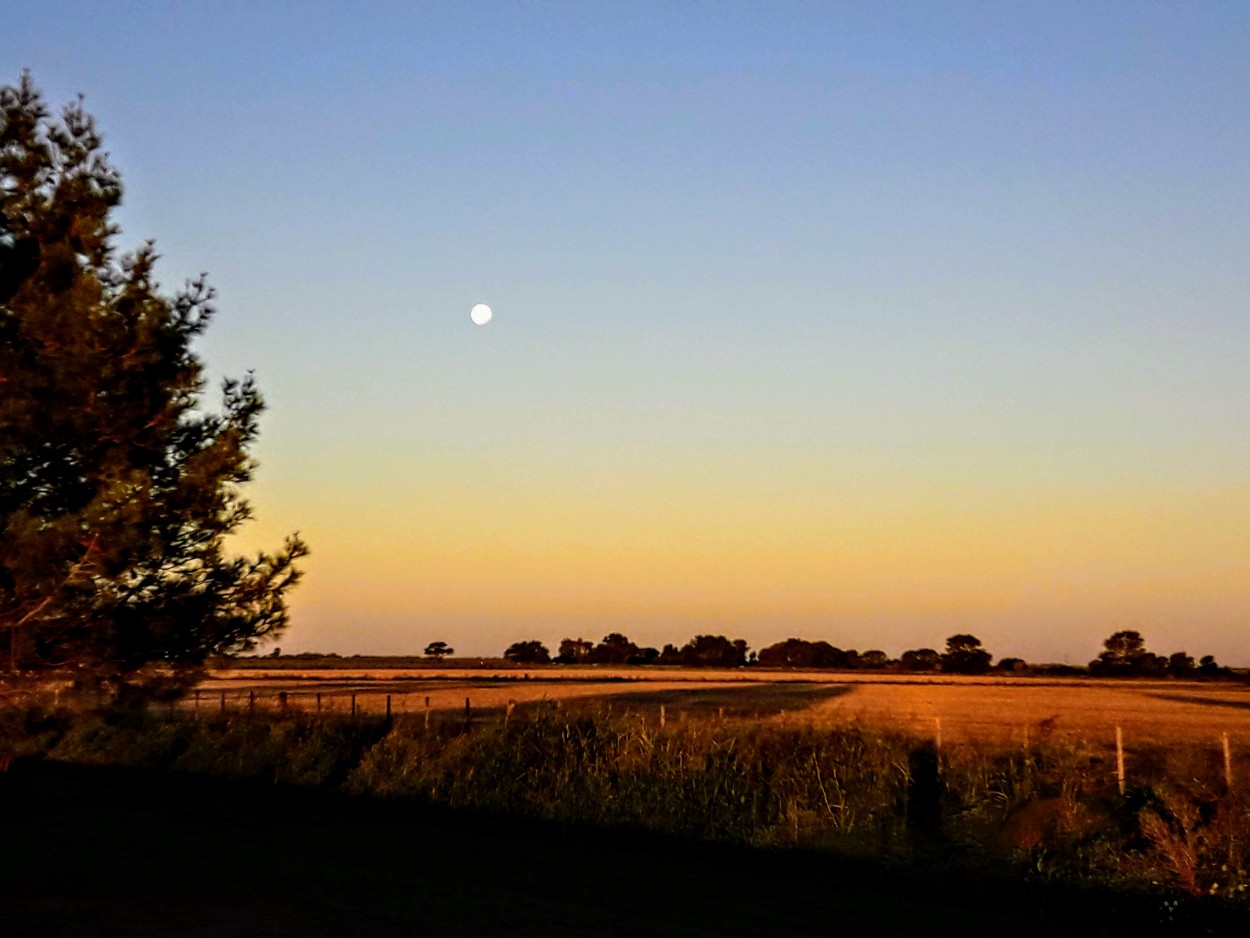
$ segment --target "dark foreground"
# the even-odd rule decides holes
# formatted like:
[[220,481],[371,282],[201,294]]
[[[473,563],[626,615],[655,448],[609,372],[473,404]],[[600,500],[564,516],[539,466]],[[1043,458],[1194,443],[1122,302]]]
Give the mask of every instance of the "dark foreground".
[[161,935],[243,936],[488,935],[988,935],[1039,936],[1243,933],[1248,922],[1206,909],[1200,922],[1181,910],[1175,922],[1159,901],[995,883],[950,871],[914,873],[799,851],[770,851],[692,843],[630,832],[596,831],[454,813],[422,807],[124,770],[20,762],[0,777],[0,934],[52,936]]

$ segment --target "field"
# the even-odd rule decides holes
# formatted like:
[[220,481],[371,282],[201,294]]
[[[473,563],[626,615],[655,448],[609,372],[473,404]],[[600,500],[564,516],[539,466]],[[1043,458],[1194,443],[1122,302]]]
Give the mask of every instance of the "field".
[[[905,909],[894,931],[988,933],[992,921],[1031,904],[1038,923],[1056,922],[1055,909],[1082,910],[1062,928],[1074,934],[1148,933],[1152,924],[1205,934],[1209,923],[1250,922],[1250,693],[1243,684],[692,670],[400,668],[248,669],[217,670],[181,701],[134,709],[83,709],[55,699],[17,701],[0,710],[0,756],[13,755],[11,772],[0,772],[0,829],[18,834],[25,853],[52,869],[60,856],[40,839],[47,824],[33,815],[65,818],[66,830],[91,830],[120,803],[137,828],[156,834],[170,810],[190,829],[232,830],[245,856],[303,870],[280,874],[292,883],[326,881],[359,832],[357,853],[412,854],[413,870],[370,861],[378,881],[351,885],[406,923],[455,925],[455,906],[436,893],[464,896],[480,887],[481,933],[544,933],[545,913],[510,911],[527,864],[504,869],[463,847],[475,818],[500,826],[480,838],[482,850],[516,851],[529,830],[556,891],[585,872],[566,856],[567,837],[623,858],[614,873],[623,888],[666,894],[654,853],[708,848],[697,875],[666,873],[715,904],[716,877],[742,880],[736,891],[749,892],[748,866],[781,890],[789,876],[844,876],[861,885],[819,886],[819,899],[790,897],[777,925],[792,933],[823,933],[831,913],[859,923],[862,934],[890,933],[888,909]],[[119,923],[165,894],[113,881],[107,864],[83,874],[104,899],[73,897],[75,923],[103,916]],[[301,922],[302,909],[332,894],[329,882],[292,907],[251,896],[256,908],[284,908],[270,933],[353,930],[350,896],[342,895]],[[690,917],[668,908],[673,933],[759,932],[773,910],[733,895],[717,912]],[[570,932],[654,930],[594,902],[565,903]],[[35,919],[53,898],[30,886],[25,861],[9,877],[12,908]],[[265,810],[235,823],[229,806],[211,823],[193,820],[198,805],[216,800],[243,805],[254,797],[236,786],[267,792]],[[978,905],[941,898],[954,881],[980,883]],[[200,840],[190,851],[229,864],[230,844]],[[167,810],[152,793],[187,785],[187,801]],[[213,907],[227,933],[249,933],[227,908]],[[230,875],[194,860],[194,875],[219,882]],[[170,914],[185,915],[202,893],[185,891]],[[101,906],[118,890],[133,897],[125,910]],[[444,864],[431,850],[464,867],[464,874],[432,874]],[[421,891],[423,912],[396,891]],[[1122,760],[1113,748],[1118,727],[1125,743]],[[85,854],[98,860],[111,849],[99,844]],[[309,844],[308,823],[328,839]],[[718,854],[716,844],[754,852]]]
[[[467,697],[474,711],[497,711],[542,701],[558,701],[571,706],[608,706],[657,718],[662,705],[668,717],[707,716],[800,723],[818,727],[859,725],[907,732],[952,744],[969,743],[999,747],[1021,746],[1044,739],[1111,746],[1119,726],[1126,744],[1221,746],[1225,733],[1234,747],[1250,749],[1250,685],[1239,683],[900,675],[892,674],[604,668],[496,669],[341,668],[326,669],[220,669],[198,686],[201,707],[219,706],[222,693],[234,709],[254,693],[259,707],[275,707],[283,692],[290,707],[315,708],[318,693],[325,710],[349,710],[353,694],[359,710],[383,713],[389,694],[393,713],[463,711]],[[183,705],[196,707],[194,697]]]

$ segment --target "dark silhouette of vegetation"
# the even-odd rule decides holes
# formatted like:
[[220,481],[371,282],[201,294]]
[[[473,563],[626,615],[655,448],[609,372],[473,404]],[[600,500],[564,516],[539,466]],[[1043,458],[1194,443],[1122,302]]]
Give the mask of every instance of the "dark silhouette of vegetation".
[[161,292],[155,280],[156,251],[150,241],[131,254],[118,254],[113,213],[123,194],[119,173],[110,163],[92,119],[78,101],[53,118],[27,74],[17,85],[0,88],[0,463],[0,631],[7,632],[5,662],[10,669],[74,668],[81,676],[116,689],[138,687],[152,662],[172,668],[175,682],[212,655],[235,654],[281,632],[288,622],[286,594],[299,578],[298,561],[308,549],[293,535],[282,550],[249,559],[227,555],[224,542],[252,513],[239,492],[256,469],[250,454],[264,403],[251,376],[223,382],[220,413],[204,406],[204,367],[191,345],[211,322],[213,292],[202,276],[171,295]]
[[904,670],[920,672],[937,671],[941,664],[942,659],[938,652],[930,647],[905,651],[900,659],[900,664]]
[[891,661],[889,657],[884,651],[873,649],[864,652],[859,658],[859,667],[869,670],[882,670],[888,667]]
[[774,667],[788,667],[804,669],[855,669],[861,665],[859,654],[853,650],[845,651],[823,641],[812,642],[797,638],[790,638],[762,649],[758,654],[758,662],[761,666]]
[[429,658],[440,660],[453,654],[455,650],[444,641],[432,641],[424,648],[424,655]]
[[576,664],[587,663],[587,659],[594,647],[593,643],[580,637],[576,639],[565,638],[561,641],[558,648],[558,652],[555,662],[563,664]]
[[[830,935],[922,935],[931,938],[1010,934],[1012,938],[1241,934],[1245,912],[1236,908],[1222,915],[1217,901],[1170,897],[1163,917],[1159,898],[1026,880],[1007,864],[996,874],[923,862],[883,864],[870,857],[847,857],[830,850],[759,850],[678,839],[671,835],[492,816],[487,822],[467,813],[407,799],[308,797],[285,786],[44,761],[0,777],[3,804],[21,807],[4,813],[5,849],[0,857],[0,902],[8,935],[168,935],[173,933],[298,935],[302,938],[390,938],[395,935],[459,934],[485,938],[543,935]],[[260,884],[239,884],[240,844],[247,844],[247,867],[266,872]],[[188,848],[171,864],[167,847],[171,817]],[[74,850],[49,833],[50,818],[59,830],[74,831]],[[559,883],[558,909],[532,899],[546,894]],[[605,883],[620,898],[605,902]],[[427,861],[414,863],[414,843]]]
[[626,710],[622,699],[613,710],[535,704],[469,724],[450,713],[431,722],[415,715],[386,718],[303,713],[207,715],[183,718],[137,712],[72,714],[61,710],[11,708],[0,713],[0,750],[17,754],[20,766],[46,762],[169,770],[175,773],[275,783],[587,824],[626,825],[687,837],[765,845],[806,845],[833,852],[978,864],[1023,878],[1134,886],[1164,896],[1244,912],[1250,899],[1250,818],[1244,786],[1227,786],[1221,761],[1206,747],[1136,747],[1126,796],[1116,790],[1113,753],[1069,740],[1050,744],[1039,727],[1024,752],[964,745],[939,749],[930,741],[856,725],[831,729],[715,717],[660,723]]
[[731,640],[724,636],[714,635],[700,635],[693,638],[679,649],[672,645],[666,645],[656,662],[665,665],[678,665],[686,667],[712,667],[733,668],[745,666],[748,661],[749,648],[744,639]]
[[1203,656],[1196,667],[1193,657],[1183,651],[1176,652],[1168,656],[1157,655],[1147,650],[1145,641],[1141,633],[1135,630],[1122,630],[1114,633],[1105,640],[1103,653],[1088,665],[1090,674],[1113,677],[1150,676],[1158,677],[1166,675],[1181,678],[1199,677],[1208,678],[1229,676],[1231,672],[1226,668],[1221,668],[1211,655]]
[[590,664],[600,664],[621,665],[626,664],[640,655],[641,649],[624,635],[620,633],[610,633],[604,637],[602,641],[592,649],[584,660]]
[[1141,674],[1155,669],[1155,656],[1146,650],[1144,640],[1140,632],[1133,630],[1122,630],[1114,633],[1106,639],[1103,650],[1098,658],[1090,663],[1091,673],[1113,676],[1122,675]]
[[543,664],[550,663],[551,657],[548,648],[537,640],[517,642],[509,646],[504,653],[504,658],[518,664]]
[[963,674],[981,674],[989,670],[992,656],[981,647],[981,641],[971,634],[956,634],[947,639],[945,652],[941,657],[941,668],[943,672]]

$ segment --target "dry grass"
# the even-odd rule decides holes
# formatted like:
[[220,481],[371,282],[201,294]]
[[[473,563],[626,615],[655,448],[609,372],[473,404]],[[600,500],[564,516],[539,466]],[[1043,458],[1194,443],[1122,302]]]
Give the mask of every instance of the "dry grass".
[[1045,737],[1110,744],[1117,726],[1122,727],[1126,742],[1160,744],[1206,744],[1218,741],[1224,732],[1237,744],[1250,746],[1250,694],[1240,687],[1166,685],[1073,681],[1054,684],[862,684],[850,693],[823,702],[808,715],[816,724],[827,725],[852,721],[936,734],[939,719],[943,741],[1023,745],[1027,739],[1037,743]]
[[627,710],[666,707],[669,713],[779,719],[827,727],[855,723],[931,736],[939,723],[943,742],[1012,746],[1045,740],[1110,744],[1118,725],[1130,743],[1214,745],[1226,733],[1236,747],[1250,747],[1250,686],[1176,681],[1134,681],[853,673],[613,668],[538,668],[531,670],[451,669],[333,669],[266,671],[259,669],[219,670],[199,686],[202,707],[213,707],[224,690],[232,708],[254,691],[260,708],[273,706],[280,691],[288,694],[288,705],[310,709],[318,692],[325,710],[347,710],[353,693],[361,710],[380,713],[389,694],[396,713],[463,709],[467,696],[474,710],[502,710],[511,702],[521,705],[546,700],[575,702],[608,701]]

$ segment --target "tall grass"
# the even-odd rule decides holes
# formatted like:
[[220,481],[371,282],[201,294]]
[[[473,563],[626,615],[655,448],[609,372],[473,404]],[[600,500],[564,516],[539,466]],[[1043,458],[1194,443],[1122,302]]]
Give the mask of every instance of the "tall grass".
[[374,797],[418,799],[436,804],[590,824],[634,826],[692,837],[770,846],[791,845],[885,858],[969,863],[1065,881],[1110,883],[1250,903],[1250,805],[1242,789],[1226,790],[1218,754],[1176,748],[1134,751],[1130,787],[1120,796],[1111,758],[1095,749],[1045,742],[1007,752],[966,745],[936,750],[926,741],[862,726],[825,729],[771,722],[691,720],[659,726],[653,718],[535,705],[503,720],[474,725],[401,716],[392,720],[295,713],[195,717],[137,712],[71,714],[55,711],[4,712],[0,721],[0,752],[93,764],[114,764],[306,786]]

